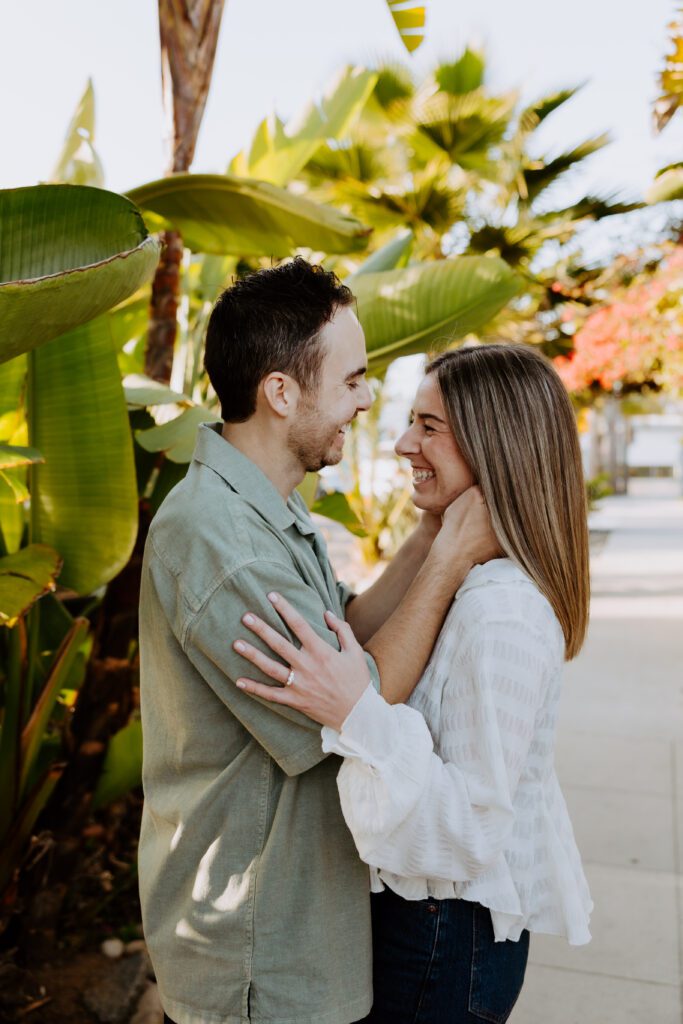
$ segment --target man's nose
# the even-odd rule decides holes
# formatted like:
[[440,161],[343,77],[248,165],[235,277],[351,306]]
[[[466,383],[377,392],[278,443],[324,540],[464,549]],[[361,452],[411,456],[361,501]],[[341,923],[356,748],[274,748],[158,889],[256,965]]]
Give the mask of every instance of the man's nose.
[[372,406],[372,396],[368,382],[363,379],[359,392],[357,405],[359,411],[366,411]]

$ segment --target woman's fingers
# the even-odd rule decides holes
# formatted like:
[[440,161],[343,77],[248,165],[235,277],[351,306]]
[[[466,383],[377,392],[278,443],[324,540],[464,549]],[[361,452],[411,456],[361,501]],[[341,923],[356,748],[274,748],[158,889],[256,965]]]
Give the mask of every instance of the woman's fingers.
[[336,633],[340,643],[340,649],[347,652],[357,642],[350,626],[345,620],[341,619],[329,610],[325,612],[325,619],[326,623],[331,630]]
[[244,640],[238,639],[233,644],[234,649],[244,658],[256,666],[266,675],[280,683],[284,683],[288,677],[289,671],[288,667],[277,662],[248,643]]
[[245,692],[260,697],[268,702],[291,706],[296,706],[298,702],[298,698],[291,688],[283,687],[284,688],[270,686],[245,677],[241,677],[236,680],[236,686]]
[[288,626],[304,647],[310,650],[315,648],[318,644],[324,643],[302,615],[294,609],[290,603],[278,593],[272,592],[267,595],[269,600],[283,620]]
[[291,665],[296,661],[298,653],[297,648],[278,632],[253,613],[249,612],[243,616],[242,623],[263,640],[266,645],[286,662]]

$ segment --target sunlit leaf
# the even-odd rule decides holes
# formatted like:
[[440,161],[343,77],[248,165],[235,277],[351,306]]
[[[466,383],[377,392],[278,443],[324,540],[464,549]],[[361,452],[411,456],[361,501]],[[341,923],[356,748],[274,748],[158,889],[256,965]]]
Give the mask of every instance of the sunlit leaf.
[[104,806],[123,796],[141,784],[143,742],[141,721],[134,719],[113,736],[109,743],[102,771],[93,800],[93,809]]
[[444,347],[467,334],[479,330],[521,290],[522,281],[501,259],[471,256],[422,264],[402,269],[362,275],[354,281],[354,291],[358,300],[359,317],[364,329],[369,358],[369,372],[380,373],[397,357]]
[[321,515],[341,524],[353,535],[361,538],[369,536],[350,505],[347,496],[341,492],[332,492],[321,497],[314,502],[311,508],[311,512]]
[[32,544],[27,547],[0,559],[0,625],[12,627],[16,622],[41,595],[55,589],[55,582],[61,567],[61,559],[59,554],[51,548],[42,544]]
[[125,401],[106,315],[78,327],[30,354],[31,370],[30,410],[31,442],[44,456],[45,462],[34,467],[31,477],[33,537],[58,549],[65,561],[60,583],[80,593],[88,593],[112,579],[126,564],[134,545],[138,523],[138,502],[132,443]]
[[377,73],[358,67],[347,67],[336,76],[319,103],[309,103],[299,116],[285,126],[275,115],[261,122],[253,138],[249,152],[241,152],[233,160],[229,169],[231,174],[258,179],[282,186],[288,183],[306,164],[325,140],[344,137],[365,105],[377,81]]
[[35,348],[96,316],[133,293],[154,274],[160,250],[158,241],[150,236],[137,209],[125,197],[99,189],[68,185],[42,185],[33,187],[0,191],[0,363]]
[[186,395],[175,391],[163,384],[141,374],[132,374],[125,377],[123,383],[125,397],[128,405],[144,407],[157,405],[177,403],[188,403],[192,400]]
[[650,204],[675,200],[683,198],[683,168],[675,168],[665,171],[657,177],[646,193],[647,202]]
[[24,480],[19,478],[11,472],[0,470],[0,478],[12,491],[14,495],[14,499],[16,503],[21,503],[27,501],[30,495],[28,489]]
[[104,173],[101,162],[94,146],[95,136],[95,101],[92,80],[89,79],[67,130],[64,146],[51,176],[52,182],[66,182],[72,184],[102,187],[104,183]]
[[393,269],[405,266],[409,258],[415,236],[411,230],[404,231],[370,256],[363,264],[354,271],[353,275],[346,279],[346,284],[353,288],[353,281],[360,275]]
[[8,444],[0,444],[0,470],[20,466],[24,466],[44,461],[43,455],[34,448],[6,445]]
[[200,424],[206,422],[216,422],[219,418],[216,414],[200,406],[195,406],[184,411],[181,415],[170,421],[146,430],[135,431],[136,442],[145,450],[151,452],[164,452],[171,461],[177,463],[190,463],[196,442],[197,430]]
[[194,251],[220,255],[227,254],[284,257],[300,246],[328,253],[342,253],[360,251],[366,247],[370,230],[355,219],[332,208],[320,205],[268,183],[225,175],[177,174],[140,186],[127,194],[144,212],[151,211],[153,224],[160,228],[174,228],[180,231],[187,246]]

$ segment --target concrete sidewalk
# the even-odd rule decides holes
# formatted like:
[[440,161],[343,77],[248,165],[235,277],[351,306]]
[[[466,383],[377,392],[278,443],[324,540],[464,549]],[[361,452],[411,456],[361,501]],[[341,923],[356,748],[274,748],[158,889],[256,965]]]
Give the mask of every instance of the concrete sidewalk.
[[558,773],[566,796],[596,907],[592,919],[592,944],[572,949],[561,939],[533,937],[526,987],[511,1017],[512,1024],[680,1024],[683,963],[683,502],[672,480],[633,480],[630,496],[605,499],[590,523],[594,529],[610,531],[602,548],[593,558],[593,596],[591,626],[584,652],[567,668],[558,736]]

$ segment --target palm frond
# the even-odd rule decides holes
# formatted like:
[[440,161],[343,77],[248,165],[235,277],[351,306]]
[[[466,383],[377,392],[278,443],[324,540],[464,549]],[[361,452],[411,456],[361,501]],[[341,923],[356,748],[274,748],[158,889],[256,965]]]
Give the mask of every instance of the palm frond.
[[540,195],[560,178],[590,156],[604,148],[611,140],[608,133],[603,133],[581,143],[575,147],[548,160],[542,158],[528,162],[521,170],[521,177],[526,195],[522,195],[522,199],[530,204],[536,200]]

